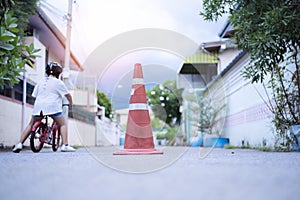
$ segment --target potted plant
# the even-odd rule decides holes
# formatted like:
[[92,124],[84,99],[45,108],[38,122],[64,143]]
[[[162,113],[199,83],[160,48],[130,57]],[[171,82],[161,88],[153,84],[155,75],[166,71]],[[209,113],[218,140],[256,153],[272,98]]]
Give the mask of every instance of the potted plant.
[[199,126],[199,131],[204,135],[203,142],[203,146],[206,147],[218,147],[222,148],[225,144],[229,144],[229,138],[227,138],[222,135],[222,131],[224,123],[225,117],[225,103],[209,96],[204,93],[201,97],[199,101],[200,112],[198,113],[200,114],[198,128]]
[[184,98],[190,103],[188,105],[189,115],[187,116],[192,125],[197,127],[197,131],[193,133],[192,137],[190,139],[189,144],[192,146],[217,147],[224,147],[224,145],[229,143],[229,138],[223,137],[222,132],[225,116],[226,107],[224,102],[217,97],[213,96],[208,90],[194,91],[193,95],[191,94]]

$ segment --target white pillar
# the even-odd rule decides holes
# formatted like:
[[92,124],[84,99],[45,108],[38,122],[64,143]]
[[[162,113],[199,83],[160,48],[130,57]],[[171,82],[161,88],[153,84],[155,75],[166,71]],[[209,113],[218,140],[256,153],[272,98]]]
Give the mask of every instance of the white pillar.
[[[65,52],[65,56],[63,72],[63,80],[69,90],[72,89],[72,84],[71,84],[69,79],[70,75],[70,66],[69,68],[70,62],[70,47],[71,31],[72,13],[72,8],[73,0],[69,0],[68,10],[67,19],[67,32],[66,37]],[[69,103],[67,99],[64,96],[63,101],[63,113],[67,126],[68,124],[68,118],[69,106],[68,108]]]
[[22,118],[21,131],[22,133],[25,129],[26,125],[26,103],[27,95],[26,97],[27,93],[27,84],[26,71],[24,71],[23,74],[23,91],[22,106]]

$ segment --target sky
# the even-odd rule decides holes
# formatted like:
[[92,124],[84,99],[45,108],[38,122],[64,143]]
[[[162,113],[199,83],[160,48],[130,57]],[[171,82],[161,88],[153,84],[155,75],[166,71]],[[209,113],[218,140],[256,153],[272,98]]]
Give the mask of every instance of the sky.
[[[144,72],[145,84],[152,85],[162,82],[167,79],[174,79],[183,62],[184,57],[193,54],[202,42],[219,41],[218,34],[225,25],[227,18],[223,17],[217,22],[205,22],[199,14],[202,8],[202,0],[115,0],[106,1],[102,0],[74,0],[72,12],[72,25],[71,50],[78,59],[85,69],[86,76],[95,76],[96,84],[98,89],[106,93],[112,99],[115,104],[124,105],[128,104],[128,98],[125,96],[130,92],[131,76],[134,63],[140,62],[143,66]],[[66,32],[66,15],[68,8],[68,0],[41,0],[41,7],[54,22],[64,35]],[[141,33],[146,35],[143,42],[139,37]],[[188,46],[189,50],[183,52],[177,49],[183,49]],[[169,43],[175,43],[175,46],[165,42],[170,39]],[[164,38],[158,38],[161,32]]]

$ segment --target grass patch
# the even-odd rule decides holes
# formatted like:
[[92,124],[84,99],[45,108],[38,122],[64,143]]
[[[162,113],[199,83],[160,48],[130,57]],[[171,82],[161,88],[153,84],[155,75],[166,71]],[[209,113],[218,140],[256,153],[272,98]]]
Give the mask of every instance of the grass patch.
[[74,149],[85,148],[85,146],[79,145],[71,145]]
[[227,144],[223,147],[226,149],[251,149],[265,152],[269,152],[273,151],[273,149],[269,147],[263,146],[265,147],[259,147],[243,146],[235,146]]
[[231,145],[227,144],[223,146],[225,147],[223,148],[228,149],[236,149],[238,147]]
[[274,151],[269,147],[263,146],[265,147],[253,147],[252,149],[265,152],[269,152]]

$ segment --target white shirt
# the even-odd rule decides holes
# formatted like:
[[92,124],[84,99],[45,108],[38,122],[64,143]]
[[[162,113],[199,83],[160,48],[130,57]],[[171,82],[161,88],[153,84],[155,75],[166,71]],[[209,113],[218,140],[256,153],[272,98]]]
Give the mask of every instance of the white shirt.
[[41,110],[42,111],[44,115],[49,115],[54,114],[60,112],[62,112],[62,100],[63,96],[69,93],[68,89],[62,81],[52,76],[48,76],[50,77],[46,77],[37,84],[34,89],[32,95],[33,97],[37,97],[34,104],[33,115],[40,115]]

